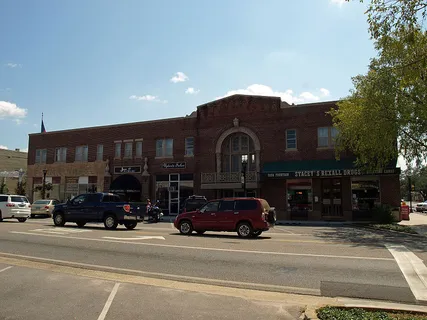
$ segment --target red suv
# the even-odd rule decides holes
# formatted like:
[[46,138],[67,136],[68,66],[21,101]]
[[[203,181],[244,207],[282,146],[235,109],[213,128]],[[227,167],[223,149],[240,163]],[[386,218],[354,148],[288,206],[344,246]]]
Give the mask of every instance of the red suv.
[[221,231],[236,232],[241,237],[257,237],[263,232],[274,226],[276,219],[276,213],[274,208],[270,207],[266,200],[257,198],[223,198],[225,199],[214,200],[210,201],[195,211],[187,212],[178,215],[174,222],[174,226],[179,230],[181,234],[189,235],[194,231],[201,235],[206,231]]

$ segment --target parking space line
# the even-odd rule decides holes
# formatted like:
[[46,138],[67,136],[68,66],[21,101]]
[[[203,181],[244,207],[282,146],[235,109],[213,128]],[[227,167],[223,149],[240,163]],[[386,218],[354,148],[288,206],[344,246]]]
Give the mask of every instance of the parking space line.
[[0,270],[0,273],[4,271],[6,271],[12,268],[12,266],[9,266],[5,268]]
[[427,268],[424,264],[422,260],[419,258],[412,252],[402,245],[397,245],[385,244],[385,245],[395,259],[409,286],[416,299],[419,301],[427,302]]
[[118,290],[120,283],[116,283],[113,288],[107,300],[101,313],[98,318],[98,320],[104,320],[108,312],[111,305]]

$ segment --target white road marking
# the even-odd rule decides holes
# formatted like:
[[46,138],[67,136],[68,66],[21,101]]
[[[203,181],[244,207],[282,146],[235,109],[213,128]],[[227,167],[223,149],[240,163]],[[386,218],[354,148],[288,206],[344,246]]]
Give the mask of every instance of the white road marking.
[[139,237],[128,238],[110,237],[103,237],[104,239],[121,240],[138,240],[155,239],[164,240],[166,239],[162,236],[137,236]]
[[5,268],[0,270],[0,273],[8,270],[12,268],[12,266],[9,266]]
[[298,253],[275,252],[265,251],[241,250],[233,249],[229,249],[206,247],[182,246],[177,245],[134,242],[124,241],[105,239],[85,238],[64,236],[59,235],[39,234],[35,233],[14,231],[9,231],[9,233],[18,234],[39,236],[48,237],[61,238],[73,240],[95,241],[102,242],[108,242],[129,244],[145,246],[164,247],[170,248],[185,249],[205,251],[211,251],[228,252],[258,254],[268,255],[291,256],[315,257],[324,258],[350,259],[359,260],[365,260],[388,261],[394,261],[394,259],[390,258],[371,257],[351,256],[325,255],[318,254]]
[[173,221],[172,223],[171,221],[170,225],[172,229],[175,229]]
[[104,320],[107,314],[117,292],[119,287],[120,283],[116,283],[113,288],[100,315],[99,314],[98,320]]
[[424,264],[422,260],[419,258],[412,252],[402,245],[397,245],[385,244],[385,245],[395,259],[409,286],[416,299],[419,301],[427,301],[427,268]]
[[28,230],[31,232],[40,232],[52,234],[60,234],[62,235],[74,233],[90,232],[93,230],[84,230],[80,229],[64,228],[54,227],[52,228],[48,228],[38,229]]

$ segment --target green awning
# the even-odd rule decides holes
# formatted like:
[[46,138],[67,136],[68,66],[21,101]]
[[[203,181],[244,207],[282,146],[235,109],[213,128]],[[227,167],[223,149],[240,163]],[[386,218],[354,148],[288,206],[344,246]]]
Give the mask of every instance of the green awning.
[[339,160],[331,159],[323,159],[321,160],[312,160],[290,161],[281,161],[265,163],[263,167],[262,173],[288,172],[314,170],[335,170],[352,169],[356,168],[354,163],[355,159],[343,159]]

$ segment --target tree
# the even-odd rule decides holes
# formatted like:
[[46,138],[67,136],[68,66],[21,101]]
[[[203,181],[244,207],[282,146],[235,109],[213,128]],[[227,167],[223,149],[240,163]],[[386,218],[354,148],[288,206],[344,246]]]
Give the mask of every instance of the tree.
[[41,195],[42,199],[45,199],[46,195],[46,191],[50,191],[53,190],[53,185],[50,183],[46,183],[43,191],[43,185],[39,185],[34,188],[34,191],[39,192],[41,192]]
[[26,183],[27,182],[23,181],[20,183],[18,179],[17,187],[15,188],[15,192],[17,195],[21,195],[25,196],[26,192],[25,187],[26,187]]
[[8,189],[5,182],[5,179],[4,176],[0,182],[0,194],[4,194],[8,193]]
[[425,1],[415,0],[372,0],[367,11],[371,35],[375,42],[375,47],[379,55],[371,60],[368,73],[352,78],[354,87],[350,95],[338,103],[338,110],[333,109],[330,113],[339,131],[337,155],[346,149],[353,151],[357,157],[359,165],[374,169],[382,168],[397,158],[400,153],[409,162],[416,160],[418,164],[427,158],[427,33],[423,28],[423,19],[426,13],[427,5]]

